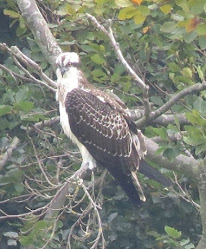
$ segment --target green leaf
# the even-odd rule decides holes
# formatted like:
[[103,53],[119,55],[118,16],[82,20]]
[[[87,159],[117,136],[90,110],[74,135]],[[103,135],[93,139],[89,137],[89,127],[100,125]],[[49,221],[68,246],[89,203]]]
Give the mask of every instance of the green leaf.
[[129,0],[115,0],[116,5],[120,7],[126,7],[133,6],[133,3]]
[[184,240],[180,241],[180,245],[183,246],[187,245],[190,241],[189,237],[188,239],[182,239]]
[[180,153],[179,149],[175,147],[170,147],[172,148],[166,148],[163,153],[163,156],[167,158],[169,158],[167,159],[171,161],[174,160],[174,158],[176,158]]
[[135,25],[136,24],[141,24],[145,21],[146,17],[146,16],[143,15],[140,11],[136,11],[134,18]]
[[91,58],[96,64],[101,65],[106,62],[105,61],[99,54],[94,54],[96,55],[91,56]]
[[34,103],[29,101],[21,101],[19,102],[14,105],[14,109],[23,111],[27,112],[32,110],[34,106]]
[[154,95],[150,97],[151,102],[156,105],[158,106],[162,106],[164,103],[161,97],[160,96],[156,96]]
[[15,99],[17,103],[26,99],[28,95],[29,90],[27,86],[25,86],[21,88],[15,95]]
[[180,72],[180,68],[178,64],[173,62],[172,62],[168,63],[168,65],[169,69],[173,72]]
[[174,31],[175,31],[176,27],[176,23],[174,22],[165,22],[161,27],[160,29],[161,31],[166,33],[170,33]]
[[[194,103],[194,105],[193,103],[195,109],[202,115],[205,117],[206,117],[206,101],[205,101],[200,97],[198,97]],[[202,122],[198,124],[201,125],[202,123],[202,125],[206,122]],[[199,115],[198,118],[202,119]]]
[[198,42],[201,49],[206,49],[206,36],[201,36],[200,35],[199,40]]
[[195,148],[195,153],[197,156],[201,154],[201,153],[206,151],[206,141],[205,139],[205,143],[200,145],[197,145]]
[[206,138],[203,137],[202,134],[197,134],[197,132],[194,138],[194,136],[190,136],[186,137],[186,136],[183,137],[183,141],[187,144],[192,146],[196,146],[201,145],[206,143]]
[[164,14],[168,14],[171,12],[172,6],[170,4],[166,4],[162,6],[161,5],[160,9]]
[[155,154],[158,155],[162,153],[163,151],[164,153],[165,147],[160,147],[156,150]]
[[21,183],[16,183],[14,186],[15,190],[20,194],[23,193],[24,189],[24,185]]
[[73,15],[75,15],[76,12],[72,5],[68,4],[66,4],[65,9],[66,14]]
[[125,8],[120,10],[118,17],[118,19],[123,20],[132,18],[135,14],[136,12],[137,14],[137,11],[135,7],[127,7]]
[[14,11],[5,9],[3,12],[5,16],[6,15],[9,16],[11,18],[19,18],[21,15],[18,13]]
[[204,9],[203,7],[205,3],[205,0],[195,0],[191,1],[188,1],[188,5],[190,8],[190,12],[194,15],[198,15],[202,13],[203,11],[204,13]]
[[147,7],[142,5],[138,7],[137,10],[140,11],[143,16],[148,16],[150,13],[150,9]]
[[166,228],[164,228],[167,234],[171,237],[175,239],[179,239],[177,238],[181,237],[181,231],[179,231],[171,227],[167,226],[164,227]]
[[196,31],[192,31],[192,32],[187,33],[184,35],[184,39],[187,44],[189,44],[196,39],[198,35]]
[[198,35],[203,36],[201,35],[206,35],[206,24],[199,24],[196,29],[196,30],[198,34]]
[[185,67],[184,69],[183,67],[182,74],[187,77],[192,78],[193,74],[191,69],[187,67]]
[[11,113],[12,107],[13,106],[7,105],[0,105],[0,116],[1,116]]
[[[185,114],[187,119],[188,119],[188,121],[192,123],[194,125],[204,126],[205,128],[206,124],[206,120],[201,117],[199,112],[198,111],[194,109],[194,110],[191,111],[193,112],[187,113]],[[202,112],[204,115],[204,109],[203,111],[205,103],[200,103],[203,101],[199,100],[202,98],[198,98],[198,100],[194,102],[195,105],[200,111],[203,110]]]
[[200,66],[197,67],[197,72],[199,76],[199,77],[203,82],[204,78],[204,74]]

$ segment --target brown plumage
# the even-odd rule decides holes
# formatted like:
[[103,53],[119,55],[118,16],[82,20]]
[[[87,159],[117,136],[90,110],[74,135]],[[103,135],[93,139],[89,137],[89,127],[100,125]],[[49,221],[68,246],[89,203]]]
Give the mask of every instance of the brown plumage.
[[[60,120],[65,133],[76,143],[80,150],[83,160],[83,166],[87,164],[92,167],[97,163],[106,168],[117,181],[133,203],[137,206],[142,202],[146,200],[142,189],[140,185],[136,174],[139,168],[140,161],[146,153],[146,148],[143,136],[131,119],[127,109],[120,99],[111,95],[101,91],[90,84],[79,69],[79,56],[75,53],[64,53],[57,58],[57,64],[58,90],[57,95],[60,105]],[[146,165],[141,171],[150,177],[155,174],[154,179],[169,185],[169,181],[157,171],[155,169],[147,170],[151,166]]]

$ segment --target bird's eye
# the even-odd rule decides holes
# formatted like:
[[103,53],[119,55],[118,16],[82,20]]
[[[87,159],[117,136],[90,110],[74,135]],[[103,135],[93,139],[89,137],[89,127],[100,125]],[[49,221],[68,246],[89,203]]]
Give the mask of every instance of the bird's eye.
[[66,65],[71,66],[73,64],[70,62]]

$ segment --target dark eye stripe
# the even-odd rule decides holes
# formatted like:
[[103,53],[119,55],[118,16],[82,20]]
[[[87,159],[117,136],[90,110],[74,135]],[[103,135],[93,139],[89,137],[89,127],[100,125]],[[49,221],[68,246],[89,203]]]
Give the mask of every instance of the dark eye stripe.
[[71,66],[75,67],[79,67],[79,63],[77,62],[69,62],[64,66],[68,67]]

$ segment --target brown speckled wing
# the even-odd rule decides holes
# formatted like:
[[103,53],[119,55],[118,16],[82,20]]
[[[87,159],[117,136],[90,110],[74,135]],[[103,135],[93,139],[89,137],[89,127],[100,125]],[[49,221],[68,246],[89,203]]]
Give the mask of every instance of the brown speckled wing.
[[128,124],[124,117],[118,111],[113,109],[109,104],[103,102],[97,97],[92,94],[81,89],[75,89],[67,94],[66,101],[66,110],[69,116],[69,121],[72,133],[79,139],[79,141],[87,147],[89,151],[92,155],[98,161],[102,161],[102,155],[104,155],[105,161],[111,158],[129,158],[131,154],[132,146],[132,138],[129,129]]
[[139,165],[139,156],[135,139],[138,139],[138,136],[134,136],[130,130],[130,127],[132,123],[128,122],[129,117],[125,118],[126,112],[124,114],[123,109],[118,110],[119,105],[111,102],[113,101],[109,96],[108,103],[107,100],[108,96],[101,92],[100,98],[91,92],[80,89],[75,89],[67,94],[65,102],[67,115],[68,113],[70,127],[72,132],[78,139],[88,150],[93,157],[99,164],[108,169],[108,170],[118,182],[136,206],[140,204],[140,200],[145,200],[145,198],[138,180],[134,175]]

